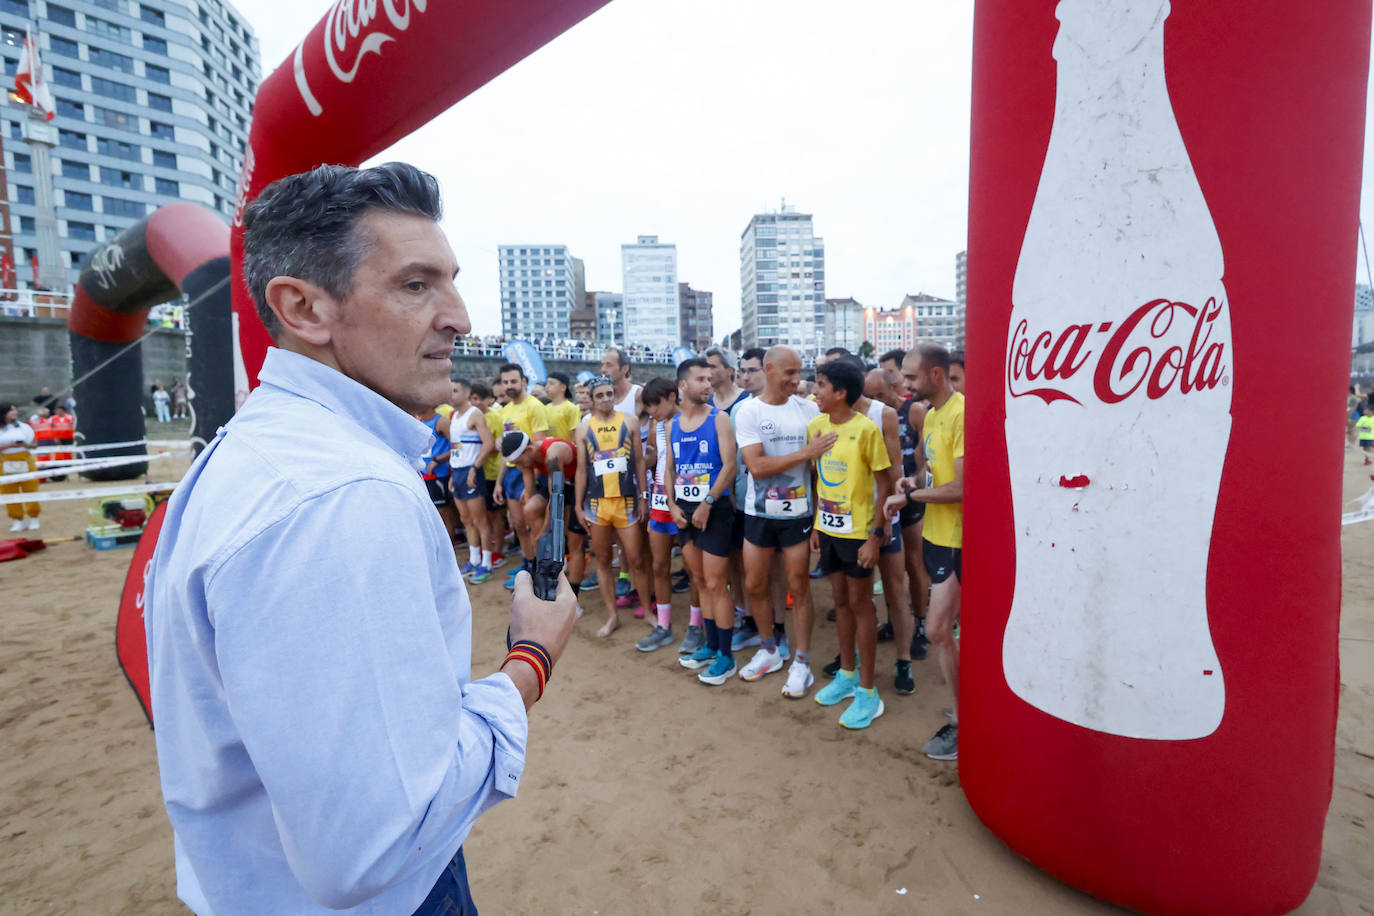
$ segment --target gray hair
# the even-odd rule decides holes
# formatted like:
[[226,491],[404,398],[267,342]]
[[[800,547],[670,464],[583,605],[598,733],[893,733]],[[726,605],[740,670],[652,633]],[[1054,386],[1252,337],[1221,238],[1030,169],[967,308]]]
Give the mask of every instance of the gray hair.
[[310,171],[285,177],[271,184],[244,210],[244,277],[260,319],[275,341],[283,327],[266,302],[266,287],[274,277],[289,276],[315,284],[337,300],[352,293],[354,274],[372,241],[357,228],[362,217],[373,210],[422,216],[437,221],[443,214],[438,185],[434,177],[406,163],[393,162],[366,169],[324,164]]
[[717,347],[714,347],[707,350],[704,356],[707,358],[714,356],[721,360],[722,364],[733,371],[737,368],[736,358],[733,353]]

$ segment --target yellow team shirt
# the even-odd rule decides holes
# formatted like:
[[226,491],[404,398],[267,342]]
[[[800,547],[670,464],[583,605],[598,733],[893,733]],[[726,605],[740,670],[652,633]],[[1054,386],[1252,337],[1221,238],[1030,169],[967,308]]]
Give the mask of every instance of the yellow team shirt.
[[436,412],[450,421],[455,411],[454,405],[442,404],[436,407]]
[[1374,440],[1374,417],[1366,416],[1361,416],[1356,422],[1355,426],[1357,430],[1359,440],[1364,443]]
[[559,405],[550,404],[545,406],[551,436],[571,441],[573,440],[573,433],[581,422],[581,411],[575,403],[566,399]]
[[[931,485],[937,487],[950,482],[955,478],[955,461],[964,457],[964,395],[956,392],[938,409],[932,407],[927,411],[924,422],[924,453]],[[956,548],[962,548],[962,503],[930,504],[926,506],[922,537],[935,545]]]
[[830,536],[863,541],[867,539],[874,519],[874,473],[891,467],[881,430],[871,419],[858,413],[843,424],[835,425],[827,414],[822,413],[808,422],[808,442],[833,431],[839,437],[833,446],[822,455],[817,463],[817,510],[815,518],[815,530]]
[[521,403],[510,402],[501,409],[503,423],[502,432],[497,434],[498,446],[501,435],[518,430],[524,432],[533,441],[549,433],[550,427],[545,407],[539,400],[527,394]]
[[502,408],[493,407],[484,414],[487,424],[498,447],[493,452],[486,460],[483,465],[483,471],[485,478],[489,481],[495,481],[499,475],[502,461],[499,450],[499,442],[504,430],[503,423]]

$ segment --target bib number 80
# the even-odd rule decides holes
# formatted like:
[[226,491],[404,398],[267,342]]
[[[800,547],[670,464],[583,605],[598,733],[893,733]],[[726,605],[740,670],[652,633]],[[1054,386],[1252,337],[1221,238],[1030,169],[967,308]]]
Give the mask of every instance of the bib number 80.
[[675,495],[678,501],[695,502],[701,502],[708,492],[708,488],[701,484],[677,484],[675,488]]

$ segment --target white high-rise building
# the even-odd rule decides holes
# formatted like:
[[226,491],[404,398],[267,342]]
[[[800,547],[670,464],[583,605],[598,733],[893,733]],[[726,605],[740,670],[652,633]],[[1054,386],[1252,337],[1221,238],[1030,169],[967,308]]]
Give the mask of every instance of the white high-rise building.
[[566,246],[553,244],[499,245],[498,256],[503,336],[510,338],[548,338],[565,339],[571,337],[570,313],[584,304],[578,297],[577,259],[571,257]]
[[799,213],[784,202],[778,212],[754,215],[741,236],[740,253],[743,347],[789,345],[805,356],[815,356],[820,350],[825,327],[825,276],[823,239],[815,236],[812,215]]
[[677,253],[675,244],[661,243],[656,235],[639,235],[637,243],[621,245],[623,284],[623,325],[627,342],[657,348],[674,348],[680,343],[680,324],[677,271]]

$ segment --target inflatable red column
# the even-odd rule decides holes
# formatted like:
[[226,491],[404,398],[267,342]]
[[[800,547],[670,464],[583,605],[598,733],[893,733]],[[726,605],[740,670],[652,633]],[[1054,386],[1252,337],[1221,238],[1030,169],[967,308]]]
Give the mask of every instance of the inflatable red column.
[[965,625],[962,638],[960,775],[971,805],[984,822],[1033,863],[1095,895],[1154,914],[1283,913],[1301,904],[1315,881],[1333,770],[1340,579],[1340,402],[1346,387],[1370,29],[1369,0],[1333,0],[1317,8],[1278,0],[1217,0],[1207,3],[981,0],[976,8],[970,205]]
[[327,163],[356,165],[384,150],[605,4],[609,0],[526,0],[516,3],[476,0],[449,2],[391,0],[365,5],[339,0],[301,43],[293,55],[264,81],[256,98],[248,148],[245,153],[231,242],[234,276],[233,303],[239,322],[239,345],[249,387],[254,387],[269,342],[242,280],[242,209],[271,181]]

